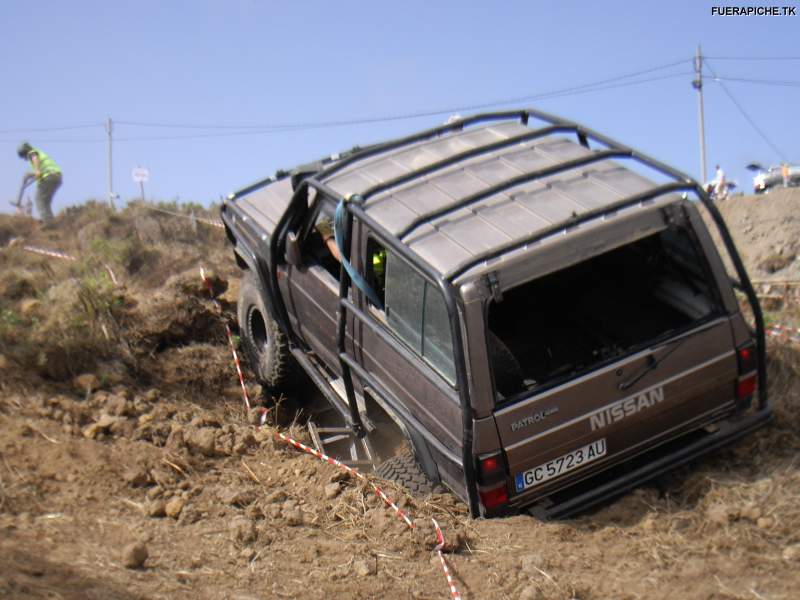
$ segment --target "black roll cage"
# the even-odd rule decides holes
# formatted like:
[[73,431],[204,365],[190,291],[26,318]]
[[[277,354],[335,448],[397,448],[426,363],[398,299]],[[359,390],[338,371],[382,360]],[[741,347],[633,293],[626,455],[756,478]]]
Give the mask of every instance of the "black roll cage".
[[[344,246],[346,259],[350,259],[353,219],[357,218],[371,229],[391,249],[439,288],[445,300],[451,328],[457,388],[462,414],[462,452],[459,458],[431,435],[424,437],[451,460],[460,460],[464,473],[471,515],[476,518],[480,513],[472,448],[472,413],[461,325],[462,304],[455,279],[482,263],[603,215],[641,203],[671,192],[694,193],[706,208],[715,224],[739,278],[738,285],[745,293],[754,315],[756,332],[759,411],[768,410],[765,333],[763,315],[755,292],[723,218],[702,186],[691,177],[659,161],[580,124],[534,109],[523,109],[479,114],[407,136],[322,160],[315,164],[320,170],[308,169],[294,175],[295,190],[289,204],[268,241],[262,236],[267,265],[257,260],[257,265],[273,315],[295,348],[305,346],[291,328],[287,310],[279,291],[277,271],[290,222],[300,204],[306,201],[309,187],[337,202],[343,202],[347,213]],[[622,199],[612,204],[578,214],[524,238],[481,253],[444,274],[439,274],[401,239],[421,225],[521,183],[610,158],[629,158],[669,178],[670,182]],[[608,148],[586,156],[512,178],[417,218],[398,235],[389,232],[364,209],[362,201],[385,190],[475,156],[557,132],[574,133],[580,144],[588,148],[590,140]],[[506,120],[518,120],[527,127],[530,117],[550,124],[545,127],[462,152],[371,187],[360,195],[360,201],[352,201],[326,184],[324,179],[363,159],[482,123]],[[366,434],[357,408],[351,370],[353,370],[392,407],[397,403],[385,387],[348,355],[345,348],[347,312],[374,331],[381,327],[367,311],[359,311],[348,299],[350,279],[343,266],[340,272],[337,348],[350,410],[350,425],[358,436]],[[292,173],[280,172],[229,195],[230,202]]]

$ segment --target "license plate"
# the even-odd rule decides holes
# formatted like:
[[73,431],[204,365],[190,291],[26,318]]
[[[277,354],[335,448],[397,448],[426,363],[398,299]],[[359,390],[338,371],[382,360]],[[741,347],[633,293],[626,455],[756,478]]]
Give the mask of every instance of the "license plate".
[[568,453],[529,470],[516,475],[516,491],[520,492],[575,469],[606,455],[607,449],[605,437]]

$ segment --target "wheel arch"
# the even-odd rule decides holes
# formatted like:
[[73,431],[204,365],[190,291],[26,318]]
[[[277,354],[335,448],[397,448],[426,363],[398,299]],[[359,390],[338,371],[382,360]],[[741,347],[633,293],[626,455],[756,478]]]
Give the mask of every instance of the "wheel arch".
[[395,411],[385,402],[374,393],[369,395],[381,410],[388,415],[398,428],[403,436],[410,446],[414,457],[427,477],[437,483],[441,481],[439,469],[427,442],[422,435],[411,426]]

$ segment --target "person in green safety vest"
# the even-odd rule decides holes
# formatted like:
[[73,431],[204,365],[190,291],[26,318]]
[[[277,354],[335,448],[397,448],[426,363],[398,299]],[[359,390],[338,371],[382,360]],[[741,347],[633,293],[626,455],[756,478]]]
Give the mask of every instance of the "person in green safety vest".
[[19,157],[24,160],[29,161],[34,172],[25,173],[23,184],[27,184],[31,179],[35,179],[37,183],[36,204],[40,219],[46,222],[53,218],[51,205],[54,195],[62,183],[62,177],[61,170],[49,156],[39,149],[31,146],[28,142],[24,142],[19,147],[17,151]]

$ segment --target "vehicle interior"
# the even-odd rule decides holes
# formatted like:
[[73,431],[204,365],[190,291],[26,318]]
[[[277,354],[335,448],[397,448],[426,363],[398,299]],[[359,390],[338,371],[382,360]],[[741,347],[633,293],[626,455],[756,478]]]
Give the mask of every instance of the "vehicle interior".
[[718,312],[719,303],[703,258],[685,229],[671,228],[503,292],[502,301],[490,303],[488,313],[488,348],[495,380],[496,400],[501,401],[544,386],[549,386],[612,361],[708,319]]
[[335,209],[333,203],[325,200],[316,203],[313,223],[305,232],[303,248],[304,254],[310,262],[318,264],[326,270],[334,279],[338,280],[340,273],[340,263],[331,253],[324,241],[323,236],[333,235],[333,221]]

